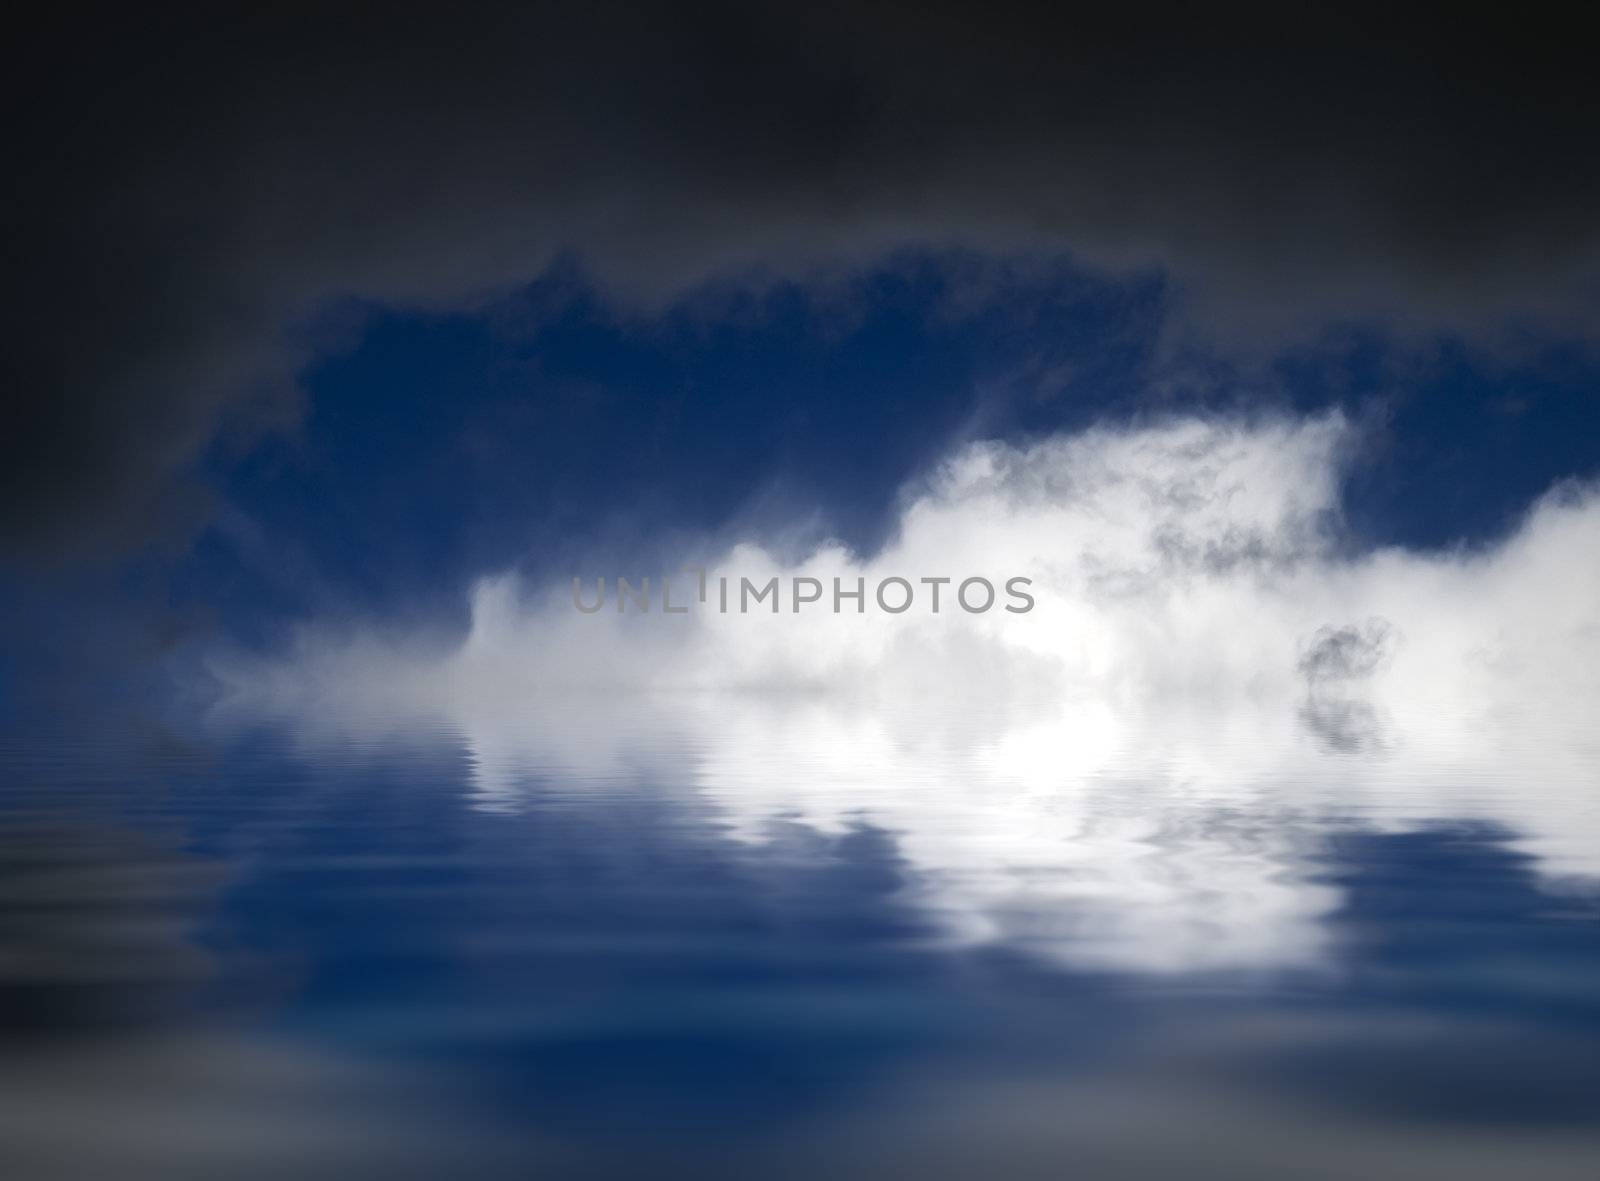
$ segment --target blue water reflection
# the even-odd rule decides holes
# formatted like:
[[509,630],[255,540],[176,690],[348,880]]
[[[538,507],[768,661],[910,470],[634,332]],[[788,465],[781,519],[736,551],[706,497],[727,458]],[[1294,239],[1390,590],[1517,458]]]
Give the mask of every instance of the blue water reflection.
[[[1492,777],[1429,785],[1412,769],[1352,764],[1347,750],[1291,765],[1331,781],[1264,788],[1258,753],[1146,765],[1104,758],[1080,792],[1040,788],[1026,737],[979,715],[903,732],[811,713],[804,704],[705,703],[724,738],[641,710],[602,744],[575,710],[313,732],[260,722],[8,736],[0,817],[0,990],[7,1001],[0,1126],[24,1177],[403,1176],[842,1176],[1593,1177],[1600,1159],[1600,895],[1528,844],[1545,785]],[[1462,816],[1436,803],[1454,785]]]

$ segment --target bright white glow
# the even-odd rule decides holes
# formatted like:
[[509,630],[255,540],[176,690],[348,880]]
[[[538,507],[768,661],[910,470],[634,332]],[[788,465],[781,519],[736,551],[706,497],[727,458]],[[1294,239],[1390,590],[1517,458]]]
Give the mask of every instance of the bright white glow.
[[798,614],[582,615],[571,607],[569,584],[533,589],[496,577],[475,588],[471,632],[449,651],[420,654],[395,638],[314,626],[280,662],[216,661],[231,707],[294,714],[310,727],[351,728],[419,710],[448,718],[472,744],[480,807],[517,808],[532,772],[599,784],[644,776],[710,797],[727,817],[729,839],[759,843],[779,815],[831,832],[868,824],[894,834],[922,902],[962,939],[1003,939],[1076,964],[1151,971],[1314,964],[1325,954],[1320,918],[1339,904],[1338,890],[1317,880],[1317,834],[1340,822],[1392,828],[1469,818],[1507,826],[1551,882],[1600,874],[1600,744],[1590,720],[1600,699],[1600,497],[1590,488],[1553,489],[1505,542],[1478,552],[1345,554],[1339,543],[1336,503],[1347,426],[1331,417],[1260,423],[1186,421],[1136,430],[1099,429],[1018,449],[987,443],[958,452],[908,494],[895,541],[867,560],[832,545],[786,567],[754,539],[719,555],[684,555],[732,576],[835,577],[1032,576],[1034,612]]

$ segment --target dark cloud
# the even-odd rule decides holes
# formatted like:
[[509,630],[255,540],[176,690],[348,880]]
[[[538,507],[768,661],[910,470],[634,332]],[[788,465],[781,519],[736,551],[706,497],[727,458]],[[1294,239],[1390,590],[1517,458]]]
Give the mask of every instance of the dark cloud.
[[1532,11],[1400,23],[1392,8],[1306,5],[1253,12],[1198,6],[1120,6],[1091,15],[1040,4],[635,6],[603,3],[511,8],[212,7],[202,14],[136,6],[107,17],[83,9],[10,33],[7,222],[12,234],[0,544],[36,553],[115,544],[196,510],[173,483],[219,426],[291,413],[297,354],[286,332],[335,298],[450,307],[526,282],[569,253],[620,299],[657,302],[730,270],[803,275],[920,242],[997,251],[1064,249],[1093,266],[1166,266],[1208,324],[1249,336],[1347,315],[1399,315],[1425,323],[1485,322],[1514,311],[1590,322],[1600,176],[1591,147],[1597,106],[1586,39]]
[[1319,629],[1306,645],[1298,663],[1298,670],[1310,686],[1331,682],[1363,680],[1370,677],[1389,661],[1394,645],[1394,629],[1386,619],[1374,617],[1359,624],[1350,624],[1338,627],[1326,626]]
[[1392,623],[1380,617],[1372,617],[1358,624],[1321,627],[1303,646],[1296,668],[1308,686],[1297,717],[1328,750],[1350,753],[1379,750],[1385,743],[1386,720],[1376,706],[1356,695],[1364,683],[1389,664],[1398,640]]

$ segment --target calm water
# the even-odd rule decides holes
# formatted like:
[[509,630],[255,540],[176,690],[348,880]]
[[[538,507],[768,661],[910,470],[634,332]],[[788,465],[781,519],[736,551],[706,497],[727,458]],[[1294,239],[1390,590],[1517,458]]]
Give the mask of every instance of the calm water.
[[1386,733],[1380,719],[1302,708],[1264,726],[1161,714],[1134,723],[1096,708],[882,712],[811,699],[571,700],[479,717],[321,719],[321,724],[218,717],[77,732],[52,725],[12,726],[5,737],[0,835],[0,990],[6,1028],[0,1112],[8,1178],[460,1176],[1589,1178],[1600,1174],[1600,856],[1590,737],[1528,726],[1482,750],[1444,722],[1436,736]]

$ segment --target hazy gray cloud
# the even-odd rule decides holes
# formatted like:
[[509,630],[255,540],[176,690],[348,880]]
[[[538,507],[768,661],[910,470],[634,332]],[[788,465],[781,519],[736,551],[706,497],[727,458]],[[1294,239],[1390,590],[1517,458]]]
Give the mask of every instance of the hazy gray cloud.
[[1600,170],[1587,150],[1597,110],[1583,38],[1521,9],[1516,22],[1453,13],[1446,40],[1432,20],[1403,21],[1392,7],[1300,6],[1293,15],[1145,4],[1088,14],[1040,4],[902,5],[711,4],[654,8],[610,3],[412,11],[279,5],[266,9],[76,11],[13,32],[5,85],[17,122],[10,135],[7,427],[0,435],[0,540],[37,552],[106,544],[204,509],[171,482],[224,421],[290,415],[297,355],[284,332],[339,296],[414,306],[457,306],[527,281],[570,252],[616,297],[649,306],[719,274],[817,275],[909,244],[1073,253],[1090,267],[1166,267],[1210,326],[1255,336],[1351,314],[1464,325],[1518,312],[1591,324]]
[[1357,680],[1368,677],[1380,669],[1388,657],[1393,638],[1393,626],[1379,616],[1361,623],[1335,627],[1325,626],[1317,630],[1299,661],[1298,668],[1309,684],[1315,685],[1323,682]]

